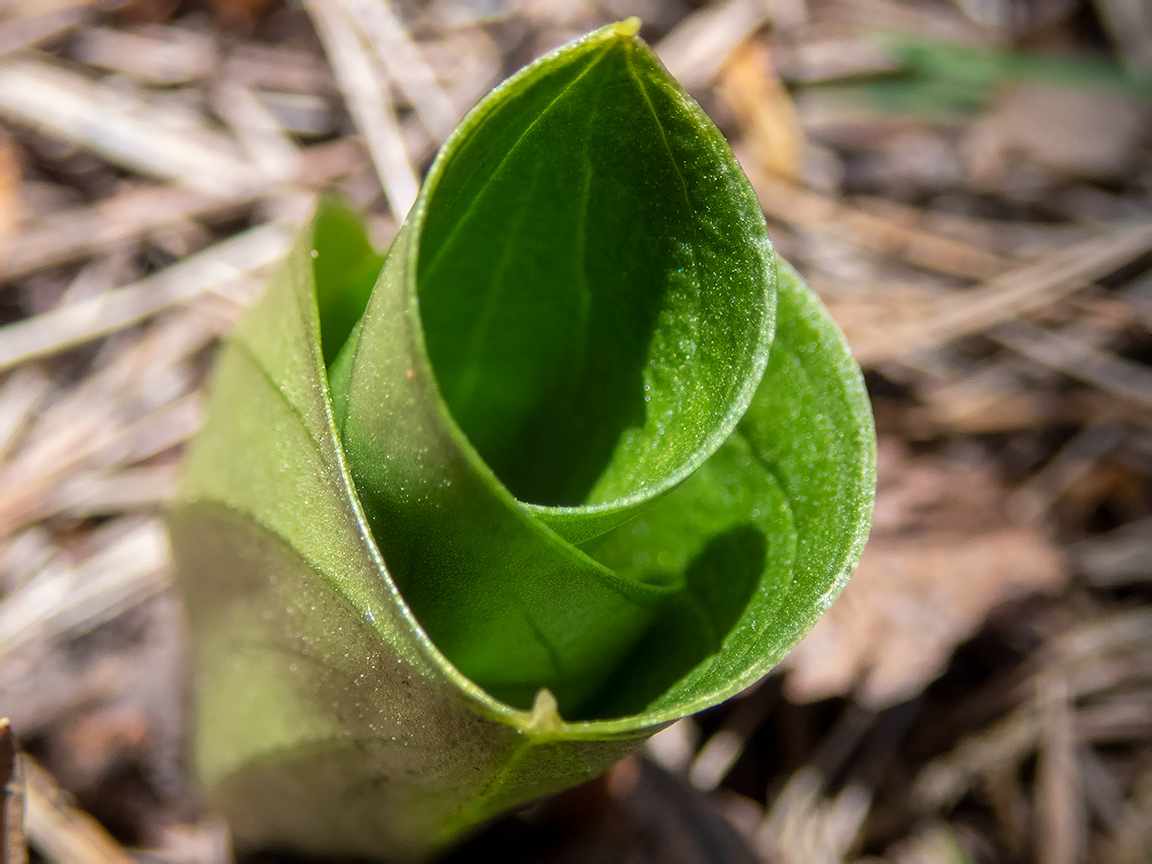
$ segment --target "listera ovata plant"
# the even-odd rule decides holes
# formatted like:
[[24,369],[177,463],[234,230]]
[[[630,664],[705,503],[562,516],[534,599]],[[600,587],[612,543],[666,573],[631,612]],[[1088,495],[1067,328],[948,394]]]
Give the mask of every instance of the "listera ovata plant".
[[196,759],[202,779],[240,844],[396,859],[426,858],[501,811],[594,777],[666,724],[728,698],[759,679],[802,637],[847,581],[865,541],[874,487],[874,430],[859,371],[819,302],[771,249],[757,199],[720,133],[659,63],[631,21],[599,29],[531,64],[485,97],[444,145],[387,257],[374,252],[356,215],[326,200],[217,362],[207,425],[192,448],[169,526],[193,632],[198,684]]

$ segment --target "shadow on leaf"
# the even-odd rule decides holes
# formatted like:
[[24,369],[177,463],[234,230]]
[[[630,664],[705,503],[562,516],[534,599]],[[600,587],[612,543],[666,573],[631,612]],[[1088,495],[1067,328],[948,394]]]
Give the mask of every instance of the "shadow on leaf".
[[767,550],[767,538],[762,530],[753,524],[741,524],[714,536],[686,567],[684,589],[669,599],[658,618],[599,695],[583,707],[577,719],[602,718],[638,713],[690,671],[719,651],[726,637],[736,624],[751,598],[764,570]]

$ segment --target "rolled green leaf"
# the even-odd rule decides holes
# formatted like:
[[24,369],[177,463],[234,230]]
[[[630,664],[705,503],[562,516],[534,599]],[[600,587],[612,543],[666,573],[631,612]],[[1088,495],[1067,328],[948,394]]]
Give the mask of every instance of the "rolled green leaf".
[[483,99],[444,146],[386,258],[375,254],[356,215],[328,199],[218,359],[208,423],[190,450],[182,492],[168,519],[192,630],[198,681],[196,759],[203,782],[241,844],[401,860],[428,857],[509,808],[594,777],[667,723],[727,699],[762,677],[803,635],[844,586],[867,536],[874,487],[875,437],[859,371],[819,302],[771,249],[757,199],[719,132],[659,63],[630,21],[603,28],[531,64]]

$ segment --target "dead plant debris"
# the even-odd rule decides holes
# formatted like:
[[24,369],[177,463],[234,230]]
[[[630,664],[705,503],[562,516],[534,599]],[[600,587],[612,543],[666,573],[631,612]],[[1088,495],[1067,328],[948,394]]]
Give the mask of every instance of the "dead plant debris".
[[475,100],[510,69],[579,32],[636,13],[664,61],[723,127],[760,195],[775,243],[823,296],[866,369],[884,446],[874,538],[850,587],[781,671],[730,704],[668,728],[606,777],[493,827],[450,860],[493,854],[522,861],[976,862],[1136,864],[1152,860],[1152,96],[1152,12],[1133,0],[720,0],[656,2],[495,0],[130,0],[10,0],[0,5],[0,710],[0,772],[5,778],[0,851],[3,864],[23,861],[22,820],[35,862],[230,862],[227,830],[200,805],[187,769],[183,635],[158,513],[177,480],[182,445],[200,424],[204,369],[320,191],[333,188],[368,213],[377,244],[386,245],[406,213],[435,149]]

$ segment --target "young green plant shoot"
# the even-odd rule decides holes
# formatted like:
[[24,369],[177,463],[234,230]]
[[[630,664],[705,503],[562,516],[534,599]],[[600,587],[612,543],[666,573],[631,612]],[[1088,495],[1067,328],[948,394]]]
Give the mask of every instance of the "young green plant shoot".
[[840,591],[857,561],[870,523],[876,440],[860,372],[822,306],[770,246],[760,205],[721,134],[638,37],[634,20],[601,29],[536,61],[486,96],[447,141],[386,257],[374,252],[356,215],[326,200],[218,360],[207,425],[192,448],[169,526],[193,633],[198,689],[195,755],[201,779],[241,845],[408,861],[434,855],[502,811],[594,777],[670,722],[723,701],[758,680],[803,636]]

